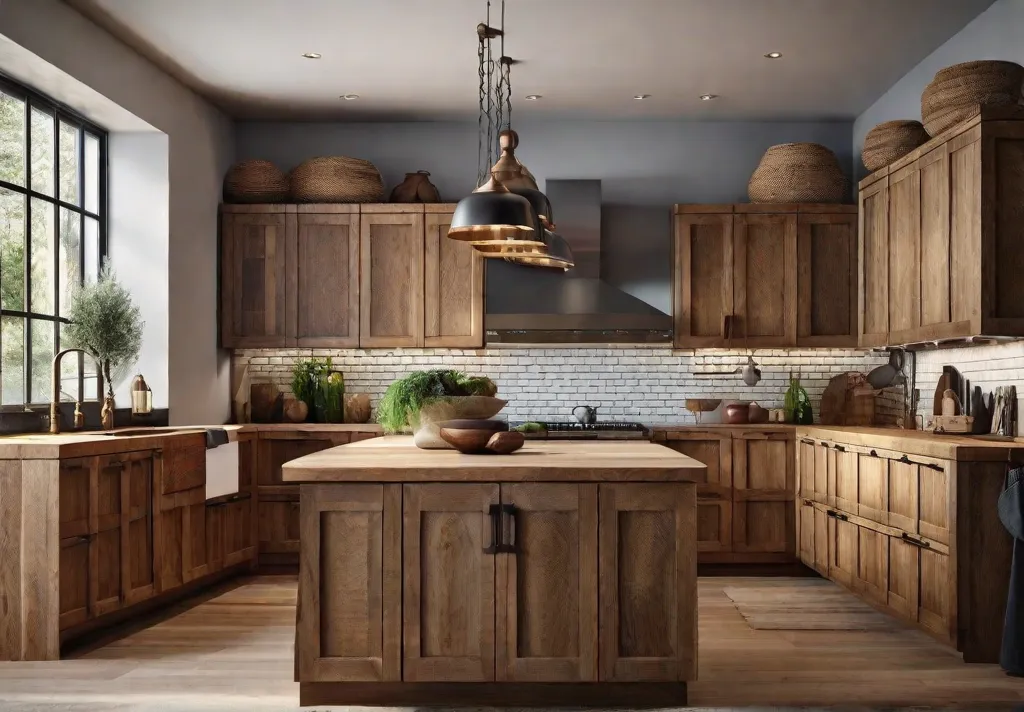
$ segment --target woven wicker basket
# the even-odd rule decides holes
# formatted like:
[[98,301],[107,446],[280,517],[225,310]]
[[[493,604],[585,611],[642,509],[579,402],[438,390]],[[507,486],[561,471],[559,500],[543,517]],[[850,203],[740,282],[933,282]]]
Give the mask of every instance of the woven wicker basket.
[[320,203],[349,203],[382,202],[384,195],[384,185],[380,174],[376,167],[367,160],[345,157],[317,157],[303,162],[291,171],[290,178],[292,199],[297,202]]
[[772,146],[766,151],[748,184],[748,194],[751,201],[767,203],[829,203],[840,202],[846,197],[846,180],[835,154],[824,146],[814,143],[788,143]]
[[898,120],[881,123],[866,134],[862,151],[862,159],[865,166],[869,171],[874,171],[886,166],[917,148],[929,140],[929,136],[920,122],[911,120]]
[[922,121],[927,132],[934,137],[971,116],[978,106],[1007,106],[1021,103],[1024,67],[1013,62],[986,60],[959,64],[940,70],[922,94]]
[[249,160],[234,164],[226,173],[223,184],[223,200],[228,203],[272,203],[288,201],[289,187],[287,176],[271,162],[262,160]]

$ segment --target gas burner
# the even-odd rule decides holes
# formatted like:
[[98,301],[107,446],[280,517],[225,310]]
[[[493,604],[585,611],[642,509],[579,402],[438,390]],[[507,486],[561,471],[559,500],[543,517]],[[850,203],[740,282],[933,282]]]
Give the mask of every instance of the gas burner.
[[587,424],[571,421],[527,421],[537,423],[543,426],[545,431],[537,433],[530,433],[526,436],[532,438],[591,439],[644,439],[648,437],[648,430],[642,423],[619,421],[603,421]]

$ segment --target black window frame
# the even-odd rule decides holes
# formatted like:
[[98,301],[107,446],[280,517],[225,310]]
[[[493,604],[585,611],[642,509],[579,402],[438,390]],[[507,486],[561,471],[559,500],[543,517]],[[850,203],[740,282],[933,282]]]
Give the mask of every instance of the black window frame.
[[[109,132],[66,105],[0,72],[0,91],[25,103],[25,185],[19,185],[0,179],[0,188],[23,196],[25,201],[25,302],[23,311],[0,308],[0,316],[15,317],[24,320],[24,404],[0,404],[0,412],[34,410],[49,404],[49,400],[33,400],[32,376],[32,348],[30,324],[35,320],[54,323],[53,354],[60,350],[60,325],[71,321],[61,315],[64,284],[60,284],[60,208],[65,209],[79,215],[79,279],[85,283],[85,221],[87,217],[97,221],[98,231],[97,267],[102,269],[108,259],[108,186]],[[36,198],[54,206],[53,230],[54,258],[54,313],[50,315],[31,311],[31,229],[32,203]],[[53,116],[54,124],[53,197],[33,190],[31,184],[32,112],[35,107]],[[83,137],[78,146],[78,195],[80,206],[60,199],[60,123],[75,127]],[[87,210],[85,204],[85,134],[98,139],[99,178],[97,212]],[[78,392],[75,399],[85,401],[85,358],[78,353]],[[102,400],[104,391],[102,372],[96,364],[96,400]]]

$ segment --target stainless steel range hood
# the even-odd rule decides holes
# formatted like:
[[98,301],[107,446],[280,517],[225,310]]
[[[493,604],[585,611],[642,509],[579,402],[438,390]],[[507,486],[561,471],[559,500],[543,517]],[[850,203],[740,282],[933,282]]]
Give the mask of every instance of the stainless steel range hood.
[[633,342],[662,342],[671,340],[672,317],[647,303],[604,281],[601,277],[601,182],[597,180],[548,180],[545,187],[552,206],[557,231],[570,244],[576,267],[564,273],[508,264],[501,260],[488,260],[485,319],[488,342],[553,342],[576,343]]

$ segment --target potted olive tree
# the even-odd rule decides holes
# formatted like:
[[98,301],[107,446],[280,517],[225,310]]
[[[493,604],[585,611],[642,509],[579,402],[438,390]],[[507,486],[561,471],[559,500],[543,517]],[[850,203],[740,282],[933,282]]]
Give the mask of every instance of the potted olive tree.
[[84,285],[75,291],[71,299],[68,317],[71,323],[66,326],[64,338],[68,346],[82,349],[91,355],[99,364],[107,389],[101,413],[103,429],[111,429],[113,425],[114,401],[114,387],[126,378],[139,357],[144,324],[139,307],[134,302],[129,291],[117,281],[109,266],[105,266],[96,282]]

